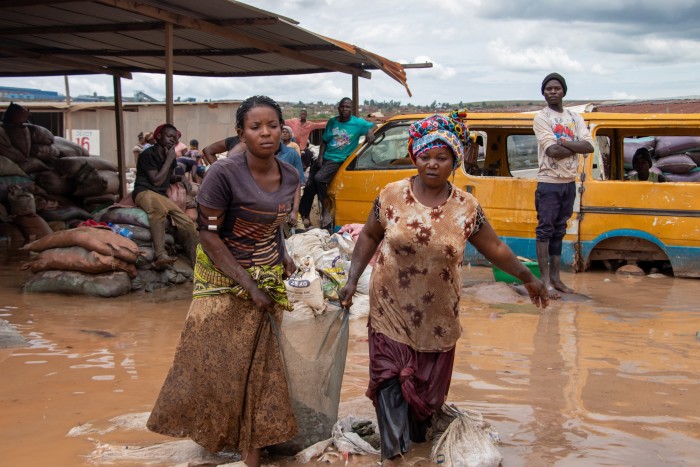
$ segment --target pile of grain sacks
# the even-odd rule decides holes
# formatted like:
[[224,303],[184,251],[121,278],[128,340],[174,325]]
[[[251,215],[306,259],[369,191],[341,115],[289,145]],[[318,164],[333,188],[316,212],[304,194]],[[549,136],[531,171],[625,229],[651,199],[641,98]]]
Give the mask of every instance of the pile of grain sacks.
[[47,129],[27,122],[29,111],[15,104],[11,104],[4,114],[0,130],[0,237],[14,245],[20,246],[29,241],[40,238],[52,232],[73,227],[85,220],[92,218],[91,211],[115,202],[118,196],[119,182],[117,166],[98,157],[90,157],[84,148],[65,139],[55,136]]
[[636,151],[641,148],[645,148],[650,152],[653,162],[652,171],[663,174],[667,181],[680,182],[700,182],[700,137],[692,136],[655,136],[657,137],[625,138],[623,142],[625,169],[632,170],[632,159]]

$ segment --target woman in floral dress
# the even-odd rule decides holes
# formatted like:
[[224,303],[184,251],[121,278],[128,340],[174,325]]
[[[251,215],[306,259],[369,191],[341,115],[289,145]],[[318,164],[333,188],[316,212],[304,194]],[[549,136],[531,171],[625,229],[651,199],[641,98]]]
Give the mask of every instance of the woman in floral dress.
[[462,161],[468,139],[468,131],[462,116],[455,112],[448,116],[435,115],[412,124],[409,130],[408,154],[418,171],[418,176],[388,184],[380,193],[354,249],[348,281],[341,293],[343,306],[351,306],[358,279],[378,247],[379,251],[371,278],[370,293],[370,315],[368,323],[370,361],[370,381],[367,395],[374,403],[379,424],[383,465],[393,465],[408,451],[410,442],[423,442],[432,414],[439,410],[446,399],[451,379],[456,343],[462,332],[459,319],[461,272],[467,240],[496,266],[523,281],[533,303],[539,307],[546,307],[548,303],[546,288],[498,237],[486,219],[476,198],[451,184],[449,178]]

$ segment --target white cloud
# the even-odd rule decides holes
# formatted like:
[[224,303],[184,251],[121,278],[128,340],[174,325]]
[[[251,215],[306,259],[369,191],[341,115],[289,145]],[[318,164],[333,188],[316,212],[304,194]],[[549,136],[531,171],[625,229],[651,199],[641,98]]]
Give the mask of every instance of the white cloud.
[[637,99],[637,96],[628,93],[624,91],[614,91],[611,93],[612,99],[619,100]]
[[606,75],[610,74],[608,70],[607,70],[601,65],[597,63],[590,67],[590,71],[595,74],[598,75]]
[[[696,0],[673,0],[665,3],[649,0],[591,0],[572,14],[571,5],[557,0],[526,2],[519,0],[446,0],[431,3],[417,0],[256,0],[243,0],[252,5],[299,21],[300,26],[311,31],[354,44],[401,63],[433,62],[433,68],[407,70],[408,84],[415,97],[409,99],[402,86],[379,71],[373,70],[371,80],[359,79],[360,99],[392,100],[416,104],[443,102],[522,99],[540,101],[539,84],[545,74],[556,69],[571,83],[568,99],[605,99],[623,96],[646,98],[697,95],[697,78],[700,74],[700,29],[696,25],[700,3]],[[205,99],[242,99],[254,94],[266,94],[280,101],[333,102],[351,93],[351,76],[339,73],[249,78],[220,78],[174,77],[174,97]],[[130,96],[138,89],[161,100],[165,94],[165,78],[161,75],[135,74],[133,80],[122,80],[123,95]],[[71,95],[92,94],[112,95],[112,78],[101,76],[70,77]],[[17,79],[0,78],[0,85],[30,87],[65,93],[63,77]]]
[[506,45],[502,39],[498,39],[486,44],[489,51],[490,60],[501,68],[518,71],[540,71],[555,70],[579,72],[584,70],[584,66],[579,62],[571,58],[564,49],[557,47],[546,47],[538,48],[530,47],[519,50],[514,50],[510,46]]
[[700,58],[700,46],[697,41],[685,40],[679,40],[651,37],[643,40],[638,43],[637,48],[638,52],[656,62],[696,61]]

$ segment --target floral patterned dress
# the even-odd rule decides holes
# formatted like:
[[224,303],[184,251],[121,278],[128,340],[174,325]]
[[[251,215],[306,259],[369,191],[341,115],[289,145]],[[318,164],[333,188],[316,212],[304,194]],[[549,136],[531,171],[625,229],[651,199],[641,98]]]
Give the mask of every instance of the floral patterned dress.
[[372,274],[370,290],[370,323],[373,330],[421,352],[444,352],[453,348],[461,333],[459,318],[459,305],[461,286],[461,271],[466,244],[470,236],[478,231],[485,219],[477,200],[470,194],[453,187],[447,200],[438,207],[427,207],[417,201],[412,190],[412,178],[387,185],[380,194],[375,205],[375,212],[386,233]]

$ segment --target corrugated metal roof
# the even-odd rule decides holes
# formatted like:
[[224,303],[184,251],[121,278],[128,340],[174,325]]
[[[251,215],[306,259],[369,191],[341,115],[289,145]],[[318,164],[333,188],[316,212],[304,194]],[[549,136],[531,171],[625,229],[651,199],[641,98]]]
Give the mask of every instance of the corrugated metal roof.
[[76,1],[7,0],[0,3],[0,76],[37,76],[97,73],[128,77],[134,72],[165,73],[165,23],[173,23],[173,73],[181,75],[235,77],[341,72],[367,78],[371,76],[368,70],[379,69],[403,85],[409,94],[404,67],[397,63],[350,44],[322,36],[297,26],[296,21],[239,2],[226,0],[186,0],[158,1],[110,0]]

